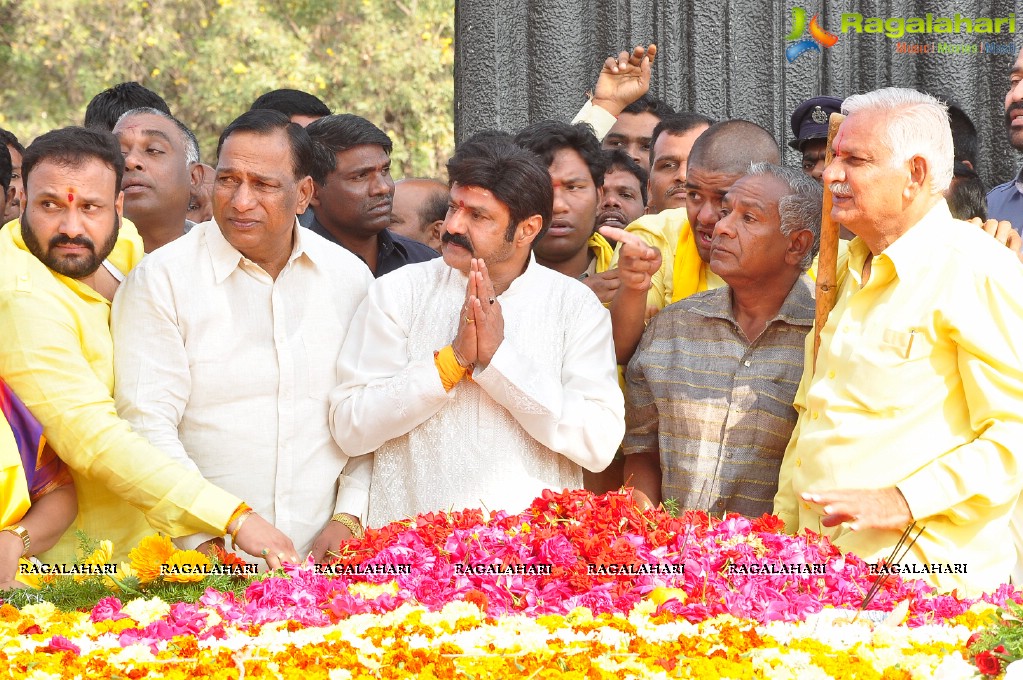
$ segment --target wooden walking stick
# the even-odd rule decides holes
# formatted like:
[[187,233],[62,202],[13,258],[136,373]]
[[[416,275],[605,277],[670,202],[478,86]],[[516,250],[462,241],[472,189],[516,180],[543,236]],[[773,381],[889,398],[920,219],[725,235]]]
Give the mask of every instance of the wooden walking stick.
[[[839,233],[839,225],[831,218],[832,194],[827,184],[824,183],[820,244],[816,284],[816,301],[813,355],[813,370],[815,370],[821,339],[821,331],[837,300],[837,260]],[[834,155],[832,144],[841,123],[845,118],[841,113],[830,114],[825,163],[830,163]]]

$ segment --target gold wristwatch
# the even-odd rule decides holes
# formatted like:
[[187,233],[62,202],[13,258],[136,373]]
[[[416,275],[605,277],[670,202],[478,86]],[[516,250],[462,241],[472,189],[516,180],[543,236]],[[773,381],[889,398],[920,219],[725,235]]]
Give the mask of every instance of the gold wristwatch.
[[29,553],[31,542],[30,537],[26,529],[20,525],[13,525],[0,529],[0,533],[5,532],[9,532],[14,534],[22,540],[24,547],[21,557],[26,557]]
[[358,521],[353,519],[345,514],[339,513],[331,516],[331,521],[339,522],[340,523],[350,530],[354,538],[361,539],[364,537],[365,533],[364,529]]

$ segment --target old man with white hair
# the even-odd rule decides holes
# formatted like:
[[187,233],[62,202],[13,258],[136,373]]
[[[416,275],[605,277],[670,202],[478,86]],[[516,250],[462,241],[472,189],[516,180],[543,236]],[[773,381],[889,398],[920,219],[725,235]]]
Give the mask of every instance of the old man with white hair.
[[810,336],[804,373],[795,401],[798,420],[782,464],[775,510],[790,531],[821,530],[839,547],[873,562],[887,558],[912,522],[921,533],[902,565],[943,590],[959,589],[960,593],[991,589],[1008,580],[1016,555],[1008,534],[1010,517],[1023,486],[1019,454],[1023,445],[1023,325],[1023,270],[1017,257],[981,231],[954,220],[942,195],[952,178],[953,146],[945,105],[914,90],[889,88],[845,99],[845,118],[833,143],[835,157],[822,176],[834,195],[831,217],[855,233],[847,264],[840,269],[837,303],[823,328],[815,370]]

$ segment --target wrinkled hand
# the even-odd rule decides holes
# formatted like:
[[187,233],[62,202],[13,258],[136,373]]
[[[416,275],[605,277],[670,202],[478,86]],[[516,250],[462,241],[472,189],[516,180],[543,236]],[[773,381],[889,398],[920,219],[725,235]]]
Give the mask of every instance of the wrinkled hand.
[[343,524],[336,521],[329,521],[317,536],[312,545],[312,554],[316,564],[325,564],[335,557],[341,543],[352,538],[352,532]]
[[616,268],[586,278],[582,281],[586,285],[595,293],[602,304],[607,304],[613,299],[615,292],[620,286],[619,270]]
[[1023,254],[1020,252],[1023,245],[1023,240],[1020,236],[1013,228],[1010,221],[989,219],[983,223],[979,217],[974,217],[969,220],[970,223],[981,228],[988,234],[994,237],[998,242],[1007,247],[1023,259]]
[[256,513],[252,513],[237,533],[236,545],[251,555],[263,557],[269,569],[273,570],[280,567],[284,562],[299,563],[300,559],[291,540],[267,521]]
[[609,57],[605,60],[596,84],[592,104],[599,106],[615,116],[619,115],[624,108],[648,92],[650,84],[651,65],[657,52],[657,45],[651,44],[645,48],[641,45],[635,47],[632,52],[623,51],[616,57]]
[[621,287],[640,292],[646,292],[650,287],[653,274],[657,272],[661,265],[661,252],[645,243],[640,237],[623,229],[612,227],[601,227],[599,230],[602,235],[620,242],[621,246],[619,253],[618,268]]
[[472,298],[477,340],[477,364],[482,368],[487,367],[504,339],[504,323],[502,310],[486,265],[483,259],[472,259],[470,276],[475,277],[478,296]]
[[882,489],[834,490],[801,494],[802,500],[822,506],[823,511],[822,526],[833,527],[846,522],[852,531],[871,529],[902,531],[914,521],[911,510],[901,492],[896,486]]

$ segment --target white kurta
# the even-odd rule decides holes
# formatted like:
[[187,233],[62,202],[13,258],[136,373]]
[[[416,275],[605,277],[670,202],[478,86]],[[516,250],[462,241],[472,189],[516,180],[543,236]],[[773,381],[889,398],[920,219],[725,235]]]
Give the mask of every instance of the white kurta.
[[[366,267],[352,254],[297,225],[294,252],[276,280],[230,245],[213,221],[198,225],[184,236],[146,256],[120,288],[113,304],[112,323],[115,351],[116,407],[134,429],[174,459],[199,471],[213,483],[237,495],[289,537],[302,555],[336,511],[364,516],[368,497],[369,465],[363,477],[340,478],[348,459],[331,437],[327,422],[329,393],[337,384],[337,358],[352,317],[373,279]],[[190,548],[210,536],[197,535],[180,540]]]
[[531,261],[526,270],[500,297],[505,337],[489,366],[445,393],[434,362],[434,352],[453,342],[466,292],[467,276],[440,260],[407,266],[376,281],[354,319],[339,360],[340,385],[331,395],[331,430],[344,451],[352,457],[374,452],[368,525],[376,526],[423,512],[474,507],[520,511],[545,489],[581,488],[583,467],[597,472],[608,466],[624,435],[624,404],[617,377],[609,315],[589,289],[577,281]]

